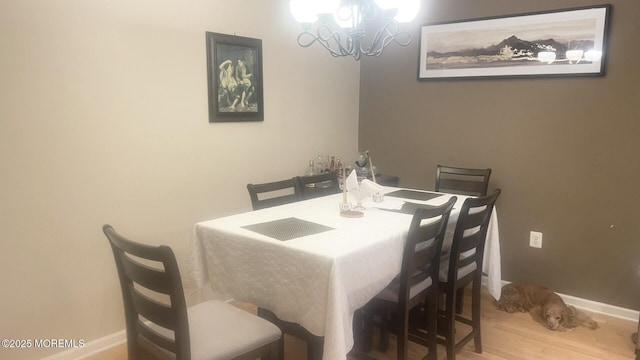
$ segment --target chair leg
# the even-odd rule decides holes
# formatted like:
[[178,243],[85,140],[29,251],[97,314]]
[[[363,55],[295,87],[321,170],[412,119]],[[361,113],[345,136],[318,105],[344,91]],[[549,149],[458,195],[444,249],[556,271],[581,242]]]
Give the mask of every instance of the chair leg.
[[323,356],[324,338],[318,337],[311,339],[307,339],[307,360],[322,360]]
[[365,353],[371,351],[372,347],[373,327],[373,314],[367,311],[360,309],[354,313],[353,325],[354,341],[354,348]]
[[[269,355],[267,356],[263,356],[259,359],[264,360],[283,360],[284,355],[283,346],[280,345],[281,341],[279,340],[275,342],[270,346]],[[281,339],[284,339],[284,336],[282,336]]]
[[372,314],[365,313],[363,317],[363,323],[362,336],[363,338],[361,344],[363,352],[370,352],[373,347],[373,329],[374,323]]
[[400,323],[398,329],[396,339],[397,337],[397,360],[407,360],[408,358],[407,352],[408,346],[408,332],[409,314],[407,309],[404,309],[403,314],[399,315],[401,316]]
[[427,321],[428,341],[428,347],[429,351],[428,358],[430,360],[438,360],[437,349],[437,329],[438,307],[438,293],[433,293],[427,301],[427,315],[428,323]]
[[474,339],[475,351],[478,353],[482,353],[481,330],[481,280],[479,277],[473,281],[472,288],[472,319],[474,335]]
[[462,314],[464,306],[464,293],[465,289],[464,287],[457,290],[456,299],[456,314]]
[[456,303],[456,292],[455,290],[450,293],[446,294],[445,318],[444,325],[444,332],[445,346],[447,354],[447,360],[455,360],[455,354],[456,356],[455,347],[455,311],[454,307]]
[[278,342],[277,341],[278,350],[275,356],[272,356],[273,359],[278,360],[284,360],[284,354],[285,342],[284,340],[285,336],[283,333]]
[[380,314],[381,320],[380,320],[379,343],[379,351],[384,353],[388,350],[389,344],[389,334],[387,330],[390,325],[389,313],[384,312]]

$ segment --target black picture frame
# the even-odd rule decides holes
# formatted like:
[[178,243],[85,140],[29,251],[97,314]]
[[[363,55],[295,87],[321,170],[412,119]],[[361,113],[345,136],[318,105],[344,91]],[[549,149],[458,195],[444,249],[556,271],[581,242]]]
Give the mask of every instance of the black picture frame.
[[607,31],[611,6],[606,4],[522,14],[474,19],[425,25],[421,28],[418,80],[436,80],[441,79],[552,76],[604,76],[606,52]]
[[262,40],[251,38],[211,32],[206,32],[209,122],[227,122],[260,121],[264,119],[262,60]]

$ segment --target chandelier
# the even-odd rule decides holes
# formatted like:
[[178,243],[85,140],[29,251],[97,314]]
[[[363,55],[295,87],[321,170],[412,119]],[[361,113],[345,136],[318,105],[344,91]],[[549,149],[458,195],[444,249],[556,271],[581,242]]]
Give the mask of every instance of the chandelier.
[[[293,16],[303,27],[303,32],[299,34],[297,41],[300,46],[307,47],[317,43],[323,46],[333,57],[352,56],[357,61],[363,56],[380,56],[385,48],[393,42],[403,47],[411,44],[411,37],[407,32],[402,30],[400,24],[412,21],[416,16],[420,7],[420,0],[290,0],[290,9]],[[365,24],[374,21],[382,26],[372,35],[367,33],[369,26],[365,30]]]

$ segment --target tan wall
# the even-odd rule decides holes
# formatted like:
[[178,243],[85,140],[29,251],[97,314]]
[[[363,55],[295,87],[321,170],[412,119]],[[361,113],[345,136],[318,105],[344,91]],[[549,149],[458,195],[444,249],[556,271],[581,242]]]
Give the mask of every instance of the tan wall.
[[[126,235],[144,242],[171,244],[184,268],[194,222],[251,209],[245,184],[284,178],[304,173],[307,161],[321,154],[334,154],[354,161],[357,155],[359,64],[351,59],[335,59],[318,47],[302,49],[295,42],[301,27],[290,17],[286,0],[252,1],[169,1],[1,0],[0,5],[0,194],[0,274],[2,294],[0,298],[0,333],[3,338],[59,338],[93,340],[124,329],[122,305],[113,258],[100,226],[109,222]],[[265,122],[208,124],[205,39],[206,30],[263,39]],[[0,359],[38,359],[57,350],[0,350]]]
[[[470,167],[491,167],[493,171],[490,187],[504,190],[498,204],[502,252],[503,278],[510,281],[535,281],[563,293],[637,310],[640,296],[638,274],[640,263],[640,223],[638,210],[640,175],[639,155],[640,71],[640,49],[638,45],[640,1],[613,0],[605,77],[593,77],[425,81],[416,81],[420,24],[574,7],[593,4],[586,1],[561,1],[424,0],[422,18],[410,29],[415,39],[409,48],[394,48],[381,57],[362,61],[360,96],[360,148],[370,150],[382,171],[400,176],[402,185],[433,190],[436,164]],[[534,249],[527,245],[530,230],[544,232],[543,249]]]

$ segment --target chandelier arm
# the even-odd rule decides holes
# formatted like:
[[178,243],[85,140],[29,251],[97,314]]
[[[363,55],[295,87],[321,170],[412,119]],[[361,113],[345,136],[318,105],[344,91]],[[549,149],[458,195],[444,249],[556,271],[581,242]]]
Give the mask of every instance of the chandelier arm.
[[[337,32],[332,32],[327,36],[323,36],[318,29],[317,35],[310,32],[311,31],[306,31],[300,34],[297,39],[298,45],[302,47],[309,47],[317,42],[330,52],[332,56],[337,57],[350,55],[342,45],[340,39],[340,34]],[[331,46],[331,39],[338,45],[338,50],[334,50]],[[304,38],[308,38],[307,42],[303,41]]]
[[[325,38],[327,46],[331,45],[330,44],[330,40],[334,40],[334,42],[338,48],[338,51],[333,51],[333,53],[340,54],[339,56],[353,55],[353,45],[352,43],[353,39],[351,36],[347,36],[346,41],[346,47],[344,44],[340,35],[340,32],[336,31],[331,31],[327,25],[322,26],[329,31],[330,31],[330,35]],[[319,28],[318,35],[322,36]]]
[[[385,48],[392,43],[395,43],[401,46],[408,46],[411,42],[411,38],[408,32],[399,30],[398,24],[394,21],[390,21],[374,35],[369,47],[365,47],[364,43],[360,43],[360,49],[363,54],[369,56],[380,56]],[[402,41],[402,37],[406,36],[406,41]]]
[[[406,31],[402,31],[397,21],[392,20],[387,23],[378,33],[386,33],[387,35],[384,39],[391,38],[388,42],[385,41],[385,47],[393,42],[401,46],[408,46],[411,42],[411,38],[410,34]],[[406,36],[406,41],[402,41],[399,39],[403,36]]]
[[[362,49],[365,54],[369,56],[379,56],[386,45],[384,45],[387,41],[385,40],[389,37],[389,31],[387,31],[386,27],[380,30],[374,35],[369,47],[365,49],[364,46]],[[384,32],[388,33],[384,38],[382,37]],[[383,46],[380,48],[379,44],[381,43],[382,41]]]
[[376,47],[376,52],[375,56],[380,56],[385,48],[392,43],[395,43],[401,46],[406,46],[410,44],[411,40],[410,36],[406,42],[401,42],[399,39],[400,36],[405,35],[409,36],[410,35],[408,33],[404,32],[400,32],[397,34],[389,34],[380,40],[382,44],[378,47]]
[[[332,31],[328,26],[324,25],[323,28],[330,32],[328,36],[323,37],[320,31],[321,29],[318,30],[318,37],[322,40],[323,46],[329,50],[331,54],[335,57],[353,55],[353,51],[351,47],[351,37],[347,37],[346,41],[348,46],[344,46],[342,39],[339,31]],[[332,39],[338,49],[336,50],[330,47]]]

